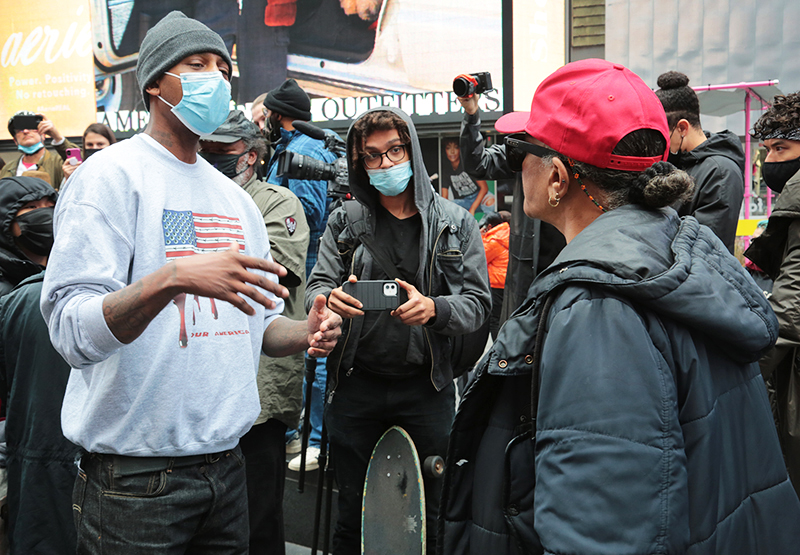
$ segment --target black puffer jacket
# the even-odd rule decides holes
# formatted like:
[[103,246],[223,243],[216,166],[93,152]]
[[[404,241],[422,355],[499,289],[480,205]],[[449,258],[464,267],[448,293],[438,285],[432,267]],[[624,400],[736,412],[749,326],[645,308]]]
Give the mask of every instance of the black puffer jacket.
[[719,133],[706,133],[707,140],[694,149],[683,153],[680,167],[695,179],[695,191],[691,200],[675,207],[680,216],[692,215],[702,224],[707,225],[723,242],[732,254],[734,250],[734,242],[744,191],[744,155],[739,137],[727,130]]
[[[432,298],[436,307],[436,319],[432,325],[412,326],[406,360],[413,364],[422,364],[427,352],[432,362],[431,381],[439,391],[453,379],[450,357],[450,337],[471,332],[479,328],[488,317],[491,301],[488,273],[484,249],[476,221],[468,212],[436,194],[428,178],[415,129],[412,122],[404,112],[388,107],[375,109],[392,111],[407,122],[411,138],[413,181],[416,204],[422,219],[419,256],[420,264],[413,284],[422,294]],[[309,279],[306,291],[306,307],[308,311],[318,293],[328,297],[333,289],[341,286],[351,273],[360,278],[370,275],[373,259],[358,238],[364,234],[374,236],[378,193],[369,183],[365,171],[349,160],[350,187],[354,196],[365,208],[366,218],[348,226],[345,208],[339,208],[330,215],[320,246],[317,263]],[[328,390],[334,391],[338,382],[337,370],[352,368],[363,318],[359,317],[344,322],[342,337],[328,359]],[[347,143],[353,139],[350,132]]]
[[56,198],[56,192],[51,186],[41,179],[29,177],[9,177],[0,180],[0,295],[6,294],[25,278],[39,273],[43,267],[30,261],[15,244],[11,229],[17,211],[27,203],[46,197]]
[[[494,345],[478,366],[478,377],[464,396],[453,425],[444,478],[439,541],[440,552],[449,555],[517,554],[626,555],[662,554],[705,555],[796,553],[800,537],[800,504],[787,477],[757,360],[777,340],[777,322],[763,293],[713,234],[691,217],[679,219],[672,209],[652,211],[626,205],[600,216],[572,240],[549,268],[534,281],[527,302],[504,324]],[[531,375],[538,355],[540,350],[538,412],[531,409]],[[553,303],[542,326],[539,322],[547,297]],[[535,441],[531,441],[531,412],[535,412]]]

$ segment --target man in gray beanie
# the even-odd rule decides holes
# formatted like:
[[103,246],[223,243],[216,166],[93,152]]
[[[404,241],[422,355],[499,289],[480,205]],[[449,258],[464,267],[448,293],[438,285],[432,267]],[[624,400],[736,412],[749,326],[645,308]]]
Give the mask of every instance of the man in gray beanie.
[[65,437],[84,450],[72,499],[80,553],[247,553],[249,532],[245,473],[239,440],[252,425],[260,411],[256,377],[261,353],[278,357],[305,350],[313,356],[325,356],[336,342],[341,320],[326,309],[321,295],[304,322],[280,316],[288,290],[277,282],[287,270],[274,262],[261,213],[246,192],[197,155],[199,138],[213,132],[229,115],[231,62],[221,38],[200,23],[174,11],[154,26],[143,40],[137,72],[151,117],[145,132],[104,149],[79,167],[71,177],[72,183],[60,200],[54,218],[55,240],[42,290],[41,307],[53,345],[71,368],[60,419]]
[[[301,201],[311,233],[306,258],[306,278],[316,263],[319,240],[326,227],[329,211],[326,181],[314,180],[292,179],[285,175],[278,177],[278,157],[286,150],[332,164],[337,156],[325,148],[323,141],[306,136],[295,129],[293,124],[294,120],[307,121],[311,120],[310,99],[294,79],[287,79],[283,84],[267,93],[264,103],[264,111],[266,118],[266,132],[275,149],[267,168],[267,183],[288,187]],[[322,418],[326,380],[325,359],[317,359],[316,364],[316,375],[313,385],[310,420],[311,428],[306,459],[306,470],[317,469],[322,426]],[[300,433],[293,430],[286,436],[290,445],[287,452],[296,452],[300,450],[298,438]],[[297,455],[288,465],[291,470],[296,471],[300,469],[301,456]]]

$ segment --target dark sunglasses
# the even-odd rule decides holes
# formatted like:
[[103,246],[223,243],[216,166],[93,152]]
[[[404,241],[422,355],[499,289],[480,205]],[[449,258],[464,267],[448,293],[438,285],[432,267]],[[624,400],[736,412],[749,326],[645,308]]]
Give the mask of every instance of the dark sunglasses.
[[518,172],[522,170],[522,163],[527,154],[532,154],[540,158],[548,156],[558,156],[559,153],[549,148],[530,143],[524,140],[526,133],[516,133],[508,136],[504,140],[506,147],[506,160],[509,167],[512,171]]

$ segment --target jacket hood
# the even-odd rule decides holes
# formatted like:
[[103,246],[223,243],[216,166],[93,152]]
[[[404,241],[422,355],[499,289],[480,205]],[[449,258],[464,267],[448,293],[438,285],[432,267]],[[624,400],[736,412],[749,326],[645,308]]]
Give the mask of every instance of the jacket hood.
[[354,121],[348,132],[347,139],[347,154],[350,188],[352,193],[357,200],[368,207],[371,211],[375,210],[378,204],[378,192],[371,184],[362,164],[352,159],[354,140],[353,128],[358,120],[370,112],[385,111],[392,112],[404,120],[408,127],[410,138],[411,162],[413,173],[412,180],[417,208],[422,212],[433,201],[434,190],[424,165],[418,137],[414,124],[408,115],[400,109],[388,107],[375,107],[367,111]]
[[534,296],[567,281],[595,283],[641,307],[708,337],[718,346],[733,357],[751,362],[756,360],[775,343],[778,335],[777,320],[765,296],[738,262],[708,227],[701,226],[694,217],[679,218],[673,209],[647,210],[634,206],[624,206],[600,216],[569,243],[553,263],[531,287],[538,289]]
[[15,284],[29,276],[37,273],[42,269],[38,265],[30,261],[16,245],[10,229],[18,210],[28,202],[51,196],[55,202],[57,195],[56,191],[47,183],[41,179],[24,176],[3,178],[0,182],[0,268],[5,280]]
[[11,231],[11,226],[18,210],[28,202],[50,197],[55,201],[57,197],[56,191],[47,183],[41,179],[24,176],[3,178],[0,182],[0,248],[13,252],[24,258],[26,257],[16,248]]
[[695,165],[701,163],[704,159],[714,156],[724,156],[730,159],[744,172],[745,162],[744,153],[738,136],[730,131],[726,130],[719,133],[713,133],[705,132],[707,140],[693,150],[684,153],[683,163],[686,167]]

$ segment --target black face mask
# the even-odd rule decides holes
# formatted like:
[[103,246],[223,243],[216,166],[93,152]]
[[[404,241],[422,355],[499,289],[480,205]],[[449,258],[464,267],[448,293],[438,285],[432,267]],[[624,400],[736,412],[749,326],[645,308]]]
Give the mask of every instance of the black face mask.
[[[681,150],[682,145],[683,141],[683,137],[681,137],[681,142],[679,145],[678,151],[674,154],[670,149],[668,156],[668,162],[672,164],[679,169],[683,169],[686,156],[686,152]],[[674,128],[670,134],[670,138],[675,130]]]
[[237,173],[237,166],[240,159],[245,154],[220,154],[200,151],[200,155],[219,171],[224,175],[232,179],[245,172],[248,166],[242,171]]
[[43,207],[24,213],[14,218],[21,230],[21,235],[15,238],[16,243],[37,255],[42,256],[48,256],[53,246],[53,221],[54,207]]
[[98,152],[103,149],[84,149],[83,152],[83,157],[84,161],[86,160],[92,155]]
[[685,164],[684,164],[686,156],[686,151],[680,151],[676,153],[672,153],[671,150],[668,155],[668,162],[675,166],[675,167],[679,169],[683,169]]
[[762,166],[762,176],[767,186],[776,193],[780,193],[783,189],[790,178],[800,170],[800,156],[796,159],[778,162],[765,162]]

